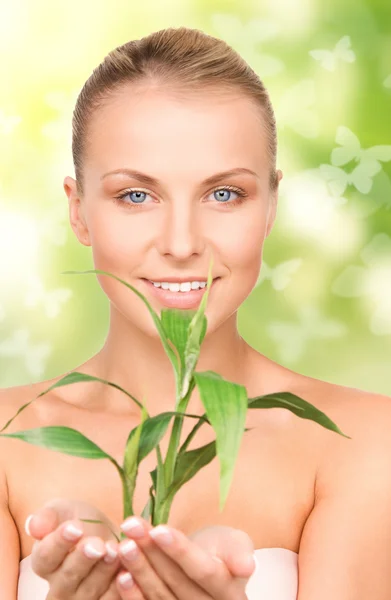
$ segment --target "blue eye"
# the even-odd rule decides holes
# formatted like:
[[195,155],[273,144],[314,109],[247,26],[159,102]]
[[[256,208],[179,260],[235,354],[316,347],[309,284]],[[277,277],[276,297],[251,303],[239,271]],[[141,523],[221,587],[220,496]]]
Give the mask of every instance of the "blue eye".
[[[134,208],[146,204],[144,201],[149,194],[141,190],[131,188],[114,197],[114,201],[121,206],[125,206],[128,208]],[[231,194],[232,192],[236,193],[239,197],[233,200],[226,197],[223,197],[215,198],[219,204],[223,204],[230,207],[241,203],[248,194],[242,189],[231,186],[227,186],[214,189],[210,194]],[[124,202],[127,196],[131,197],[133,195],[130,202]]]
[[[216,194],[227,194],[231,195],[233,190],[232,190],[225,188],[221,188],[216,190],[215,190],[211,193]],[[219,201],[221,200],[225,203],[230,198],[222,198],[221,195],[218,199]]]
[[[135,191],[131,191],[126,194],[127,195],[131,196],[133,194],[138,195],[142,195],[143,193],[145,197],[146,193],[141,191],[137,191],[137,190]],[[135,197],[133,198],[136,203],[141,203],[143,199],[138,197]]]

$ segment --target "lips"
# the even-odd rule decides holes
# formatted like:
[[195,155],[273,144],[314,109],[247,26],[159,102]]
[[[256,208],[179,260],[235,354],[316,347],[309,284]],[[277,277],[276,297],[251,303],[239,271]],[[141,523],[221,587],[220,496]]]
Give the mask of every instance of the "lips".
[[[192,290],[188,292],[174,292],[160,288],[154,286],[149,280],[144,279],[142,280],[147,288],[148,292],[154,295],[160,302],[162,304],[167,307],[172,308],[192,309],[198,307],[203,295],[207,289],[207,287],[196,290]],[[210,292],[211,294],[213,288],[215,288],[216,284],[220,278],[217,278],[211,282]]]

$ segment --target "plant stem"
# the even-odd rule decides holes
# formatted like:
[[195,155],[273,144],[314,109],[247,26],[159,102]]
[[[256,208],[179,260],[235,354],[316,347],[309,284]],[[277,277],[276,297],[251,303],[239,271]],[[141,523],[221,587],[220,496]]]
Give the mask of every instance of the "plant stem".
[[134,514],[132,503],[127,483],[127,481],[126,477],[124,477],[123,482],[123,492],[124,514],[124,519]]
[[152,525],[154,526],[159,524],[163,522],[161,519],[161,503],[160,498],[164,497],[165,493],[165,467],[163,462],[159,444],[156,448],[157,458],[157,468],[155,498],[155,506],[151,516],[152,518]]
[[[183,417],[177,415],[174,419],[173,427],[170,438],[169,445],[164,464],[165,488],[167,490],[174,478],[176,458],[184,419]],[[187,394],[182,399],[179,384],[177,387],[177,400],[176,404],[178,412],[185,412],[193,390],[196,384],[194,379],[192,377]],[[165,502],[160,502],[160,497],[158,502],[156,502],[159,523],[167,523],[169,512],[173,499],[174,498],[167,498]]]

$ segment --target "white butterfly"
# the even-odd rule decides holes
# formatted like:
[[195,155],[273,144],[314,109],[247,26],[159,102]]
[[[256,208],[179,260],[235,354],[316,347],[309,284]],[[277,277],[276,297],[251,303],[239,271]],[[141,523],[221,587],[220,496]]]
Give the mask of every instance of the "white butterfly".
[[275,108],[275,112],[279,126],[282,129],[287,126],[306,138],[313,138],[317,136],[319,132],[319,119],[314,109],[316,104],[316,98],[314,81],[311,79],[305,79],[288,88],[281,97],[279,102]]
[[391,145],[377,145],[367,149],[362,149],[359,139],[351,130],[344,126],[338,126],[335,141],[342,147],[333,149],[331,155],[331,163],[336,166],[344,165],[354,159],[361,164],[365,163],[376,164],[381,168],[382,166],[379,161],[387,162],[391,160]]
[[281,263],[274,267],[270,267],[264,260],[262,263],[260,274],[256,284],[257,287],[267,279],[271,280],[272,287],[276,290],[281,290],[287,287],[291,280],[293,275],[302,264],[302,258],[296,258]]
[[25,356],[25,364],[27,369],[29,373],[35,377],[40,377],[44,374],[46,367],[46,362],[50,355],[52,351],[52,346],[47,343],[42,343],[31,347],[28,352]]
[[386,78],[383,82],[384,87],[389,88],[391,88],[391,74],[386,77]]
[[360,255],[363,261],[366,265],[370,266],[377,262],[386,258],[391,262],[391,238],[388,234],[384,233],[375,234],[371,241],[361,250]]
[[380,166],[374,162],[366,163],[358,165],[352,172],[348,173],[341,168],[326,164],[320,165],[319,169],[322,175],[328,183],[331,193],[337,196],[343,195],[348,185],[353,185],[359,191],[364,194],[367,194],[371,189],[373,184],[372,177],[381,170],[381,166]]
[[61,309],[61,305],[65,302],[72,296],[73,292],[69,289],[61,288],[47,292],[44,288],[41,282],[37,277],[31,276],[28,281],[29,289],[25,298],[25,306],[32,308],[40,304],[43,304],[47,317],[51,319],[57,317]]
[[279,32],[280,27],[276,22],[269,19],[251,19],[244,23],[237,15],[220,13],[216,13],[211,16],[212,25],[222,39],[233,46],[257,72],[262,73],[262,77],[272,76],[282,71],[285,67],[284,63],[278,58],[259,50],[258,45],[275,37]]
[[309,51],[309,54],[316,60],[320,62],[322,67],[330,71],[334,71],[336,68],[339,61],[344,61],[350,63],[355,61],[356,57],[354,51],[350,49],[351,45],[350,36],[343,36],[336,44],[333,50],[321,49],[316,49]]
[[0,342],[0,355],[12,357],[13,356],[19,356],[24,354],[28,351],[29,345],[28,341],[30,336],[29,330],[24,329],[21,329],[14,331],[12,335],[8,338]]
[[362,297],[369,298],[370,302],[365,301],[365,307],[371,306],[372,313],[370,317],[369,327],[371,332],[376,335],[391,335],[391,237],[384,233],[378,233],[370,241],[359,254],[366,266],[351,265],[347,266],[332,283],[332,293],[344,297]]
[[[320,171],[329,184],[331,192],[337,195],[342,195],[349,184],[353,185],[360,193],[366,194],[371,190],[373,183],[372,177],[379,172],[382,168],[380,161],[387,161],[391,160],[391,146],[387,145],[377,145],[367,149],[362,149],[359,139],[351,130],[344,126],[338,126],[335,140],[341,147],[333,149],[331,153],[331,165],[324,164],[320,165]],[[353,160],[360,163],[349,174],[339,167],[346,164]]]
[[8,357],[16,357],[20,356],[24,358],[27,370],[35,377],[39,377],[44,373],[45,367],[44,362],[49,356],[52,350],[51,344],[46,343],[34,345],[29,342],[30,332],[25,329],[19,329],[12,334],[9,338],[0,342],[0,355]]
[[313,339],[339,337],[346,334],[347,329],[344,323],[333,319],[326,319],[322,317],[318,308],[313,306],[302,306],[299,310],[299,323],[291,322],[274,321],[268,327],[270,337],[277,343],[282,361],[292,363],[300,359],[304,353],[307,344]]

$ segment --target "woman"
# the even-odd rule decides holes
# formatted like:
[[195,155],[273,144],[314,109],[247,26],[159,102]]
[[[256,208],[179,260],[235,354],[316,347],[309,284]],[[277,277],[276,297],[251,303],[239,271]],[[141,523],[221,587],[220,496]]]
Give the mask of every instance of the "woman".
[[[112,524],[121,523],[122,503],[120,480],[109,462],[85,460],[2,438],[3,473],[0,528],[2,532],[0,588],[6,600],[14,599],[18,583],[17,560],[21,561],[19,600],[55,600],[183,599],[346,600],[387,600],[391,595],[387,558],[391,551],[391,404],[387,397],[320,381],[291,371],[255,351],[237,332],[237,310],[256,284],[261,266],[263,245],[275,220],[281,170],[276,170],[276,127],[269,96],[258,76],[226,43],[198,31],[182,27],[158,31],[113,50],[87,81],[78,98],[73,120],[73,153],[76,179],[65,177],[71,227],[81,243],[92,248],[95,268],[113,273],[140,289],[158,313],[166,306],[197,307],[203,292],[195,282],[205,282],[210,256],[214,255],[213,280],[206,312],[208,328],[196,370],[214,370],[229,380],[244,384],[250,397],[281,391],[293,392],[323,410],[351,439],[347,439],[282,409],[248,411],[246,426],[254,428],[244,435],[229,496],[223,511],[219,513],[219,465],[215,459],[183,487],[174,500],[168,524],[175,541],[164,549],[147,531],[143,539],[128,531],[127,536],[138,540],[139,558],[133,562],[120,553],[109,567],[102,557],[119,549],[104,527],[80,522],[87,507],[93,516],[106,514]],[[173,372],[150,315],[139,298],[114,279],[100,274],[97,279],[110,302],[110,327],[103,349],[75,370],[113,381],[144,400],[151,415],[172,409],[175,390]],[[24,410],[12,431],[56,424],[75,427],[121,461],[129,430],[140,422],[139,410],[115,389],[95,382],[58,388]],[[1,416],[4,423],[17,409],[59,379],[2,391]],[[134,502],[136,514],[140,514],[146,502],[155,458],[152,454],[141,464]],[[195,390],[186,411],[203,415],[203,404]],[[214,439],[214,431],[207,428],[196,440],[193,448]],[[127,573],[133,576],[133,587],[121,587],[120,578]],[[244,563],[246,555],[254,550],[258,569]],[[63,534],[68,524],[75,538],[65,540]],[[193,424],[184,423],[181,442]],[[165,454],[169,432],[160,446]],[[34,485],[25,490],[33,472]],[[213,553],[224,562],[213,561]]]

